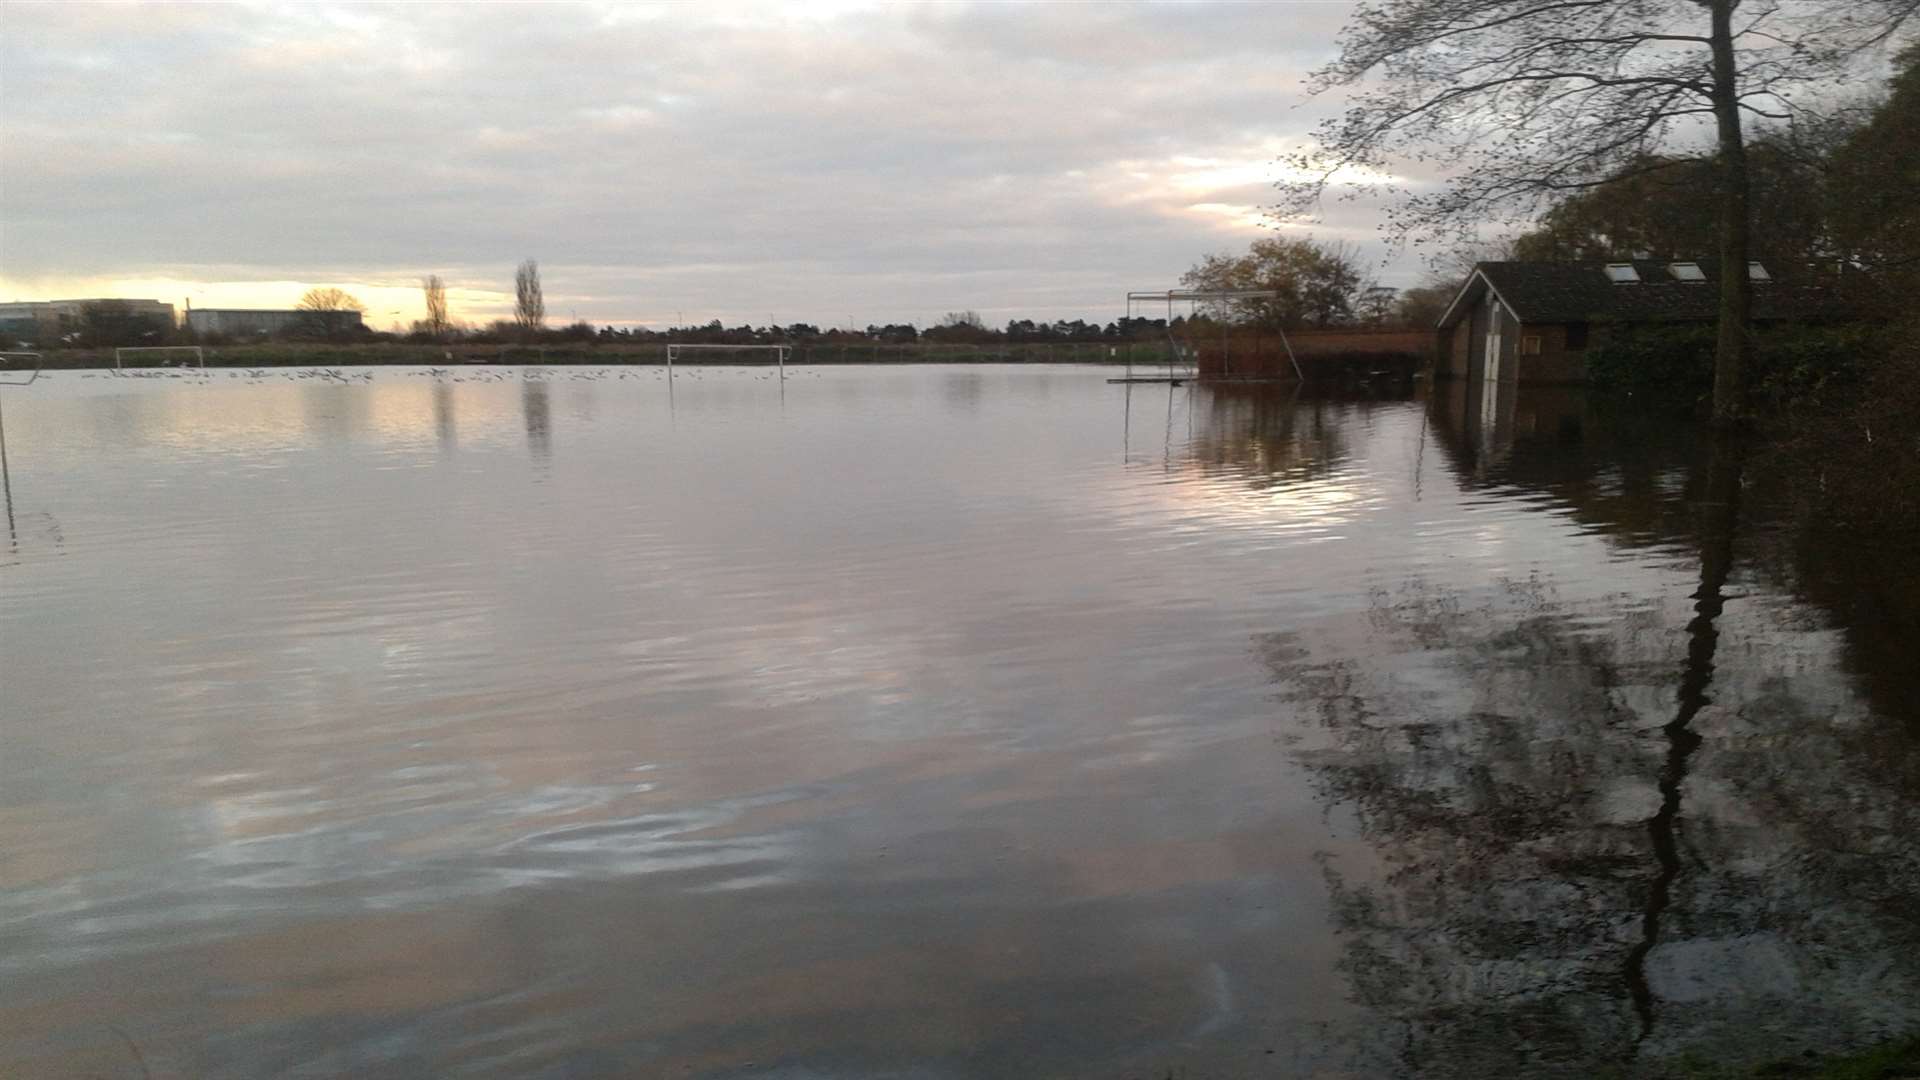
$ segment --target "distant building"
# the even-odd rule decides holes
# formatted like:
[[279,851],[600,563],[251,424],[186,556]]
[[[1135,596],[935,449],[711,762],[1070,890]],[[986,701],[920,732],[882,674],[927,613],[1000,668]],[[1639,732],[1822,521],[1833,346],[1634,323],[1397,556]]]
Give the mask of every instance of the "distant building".
[[[1718,261],[1540,262],[1485,262],[1478,264],[1437,325],[1441,336],[1439,375],[1513,382],[1578,382],[1586,380],[1585,352],[1624,325],[1710,323],[1719,315]],[[1758,321],[1781,320],[1804,294],[1777,283],[1759,262],[1749,263],[1754,286],[1753,318]]]
[[90,321],[96,325],[110,321],[122,330],[143,325],[145,330],[163,338],[176,327],[174,308],[170,303],[147,299],[91,298],[0,303],[0,336],[42,344],[51,344],[87,328]]
[[236,338],[280,335],[308,328],[317,317],[324,316],[336,332],[358,333],[363,327],[363,315],[355,310],[318,313],[295,309],[211,309],[195,308],[188,311],[186,322],[188,328],[198,334],[217,334]]

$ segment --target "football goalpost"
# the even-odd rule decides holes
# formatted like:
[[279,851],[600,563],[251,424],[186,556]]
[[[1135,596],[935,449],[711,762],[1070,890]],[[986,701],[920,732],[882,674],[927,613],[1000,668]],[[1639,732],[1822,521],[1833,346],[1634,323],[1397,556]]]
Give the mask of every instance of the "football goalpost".
[[791,345],[682,344],[669,343],[666,348],[666,365],[670,376],[675,362],[683,353],[690,351],[753,352],[773,351],[780,376],[784,380],[784,369],[786,361],[793,351]]
[[[1133,375],[1131,349],[1128,355],[1126,381],[1171,381],[1180,377],[1175,374],[1175,365],[1183,349],[1173,336],[1174,303],[1184,301],[1190,304],[1190,314],[1197,312],[1200,304],[1215,304],[1253,300],[1270,300],[1279,297],[1278,290],[1206,290],[1175,289],[1151,291],[1133,291],[1127,293],[1127,320],[1132,321],[1135,303],[1165,303],[1166,332],[1169,351],[1165,379],[1154,377],[1137,378]],[[1297,378],[1304,382],[1304,376],[1284,329],[1279,329],[1279,336]],[[1198,357],[1196,352],[1192,375],[1197,373]]]
[[[205,365],[205,354],[202,346],[119,347],[114,350],[115,370],[121,370],[124,359],[136,358],[136,354],[160,353],[164,354],[191,354],[192,362],[204,371]],[[179,366],[189,366],[185,356],[183,355]],[[174,366],[169,363],[162,366]]]
[[545,366],[547,350],[545,346],[507,344],[499,347],[495,363],[502,365],[510,364],[509,356],[516,353],[525,354],[532,354],[534,358],[533,362],[535,366]]
[[[6,376],[0,379],[0,386],[27,386],[37,380],[42,370],[42,354],[35,352],[2,351],[0,355],[0,375]],[[25,365],[30,361],[32,366],[29,371]],[[17,369],[13,366],[17,361],[21,366]]]

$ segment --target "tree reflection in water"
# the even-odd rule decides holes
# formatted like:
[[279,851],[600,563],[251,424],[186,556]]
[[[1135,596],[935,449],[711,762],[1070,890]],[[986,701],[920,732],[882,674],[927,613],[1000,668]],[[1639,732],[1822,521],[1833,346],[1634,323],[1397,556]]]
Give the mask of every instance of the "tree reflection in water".
[[1861,1045],[1920,1023],[1920,756],[1912,732],[1864,698],[1821,619],[1794,597],[1763,593],[1734,567],[1753,545],[1779,542],[1782,530],[1741,526],[1741,448],[1726,441],[1620,438],[1616,455],[1584,404],[1570,396],[1560,416],[1499,419],[1500,433],[1439,404],[1437,424],[1464,486],[1479,484],[1614,533],[1627,546],[1685,547],[1699,568],[1692,595],[1564,600],[1549,578],[1531,577],[1468,590],[1416,580],[1373,592],[1364,620],[1259,636],[1255,648],[1288,700],[1312,720],[1297,749],[1329,805],[1351,810],[1377,863],[1330,856],[1324,860],[1349,987],[1409,1076],[1550,1075],[1608,1065],[1648,1075],[1690,1054],[1734,1062]]

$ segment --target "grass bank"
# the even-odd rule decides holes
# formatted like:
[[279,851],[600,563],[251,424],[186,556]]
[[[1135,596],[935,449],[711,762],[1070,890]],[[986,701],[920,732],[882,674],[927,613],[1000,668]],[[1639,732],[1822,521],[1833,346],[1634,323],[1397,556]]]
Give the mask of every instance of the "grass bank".
[[1779,1061],[1756,1067],[1731,1068],[1706,1062],[1682,1064],[1681,1070],[1671,1074],[1672,1080],[1820,1080],[1913,1080],[1920,1077],[1920,1036],[1911,1036],[1856,1053],[1836,1057]]

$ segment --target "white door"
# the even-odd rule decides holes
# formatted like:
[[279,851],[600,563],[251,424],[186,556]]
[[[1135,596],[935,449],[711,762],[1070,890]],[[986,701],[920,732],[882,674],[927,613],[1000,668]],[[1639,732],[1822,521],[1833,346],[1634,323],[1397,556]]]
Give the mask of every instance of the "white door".
[[1497,404],[1498,387],[1500,378],[1502,325],[1502,309],[1490,291],[1487,298],[1488,312],[1482,387],[1482,416],[1490,419]]

